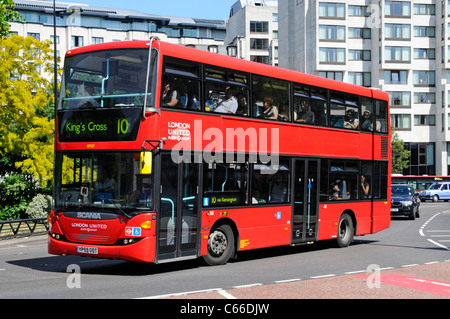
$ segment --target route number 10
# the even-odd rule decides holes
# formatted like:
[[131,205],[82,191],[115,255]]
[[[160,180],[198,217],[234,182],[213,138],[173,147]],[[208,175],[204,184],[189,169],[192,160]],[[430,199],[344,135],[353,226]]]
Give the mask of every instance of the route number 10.
[[117,133],[120,134],[124,134],[128,133],[129,125],[127,119],[119,119],[117,122]]

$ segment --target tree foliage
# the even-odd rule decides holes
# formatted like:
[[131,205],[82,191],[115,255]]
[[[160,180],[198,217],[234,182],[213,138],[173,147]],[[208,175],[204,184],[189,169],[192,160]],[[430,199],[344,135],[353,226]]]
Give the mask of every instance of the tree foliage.
[[0,37],[5,37],[9,35],[10,26],[9,22],[11,21],[18,20],[22,20],[21,16],[18,12],[14,10],[14,4],[13,0],[0,0]]
[[39,41],[30,37],[13,36],[0,38],[0,157],[14,158],[15,168],[23,173],[30,174],[45,188],[52,182],[53,166],[54,119],[49,118],[44,115],[49,113],[45,111],[54,101],[51,91],[50,82],[45,76],[53,73],[53,54],[50,41]]
[[392,134],[391,138],[392,148],[392,173],[397,174],[402,174],[404,169],[408,168],[410,155],[411,152],[405,149],[403,140],[401,140],[396,132],[392,128],[391,130]]

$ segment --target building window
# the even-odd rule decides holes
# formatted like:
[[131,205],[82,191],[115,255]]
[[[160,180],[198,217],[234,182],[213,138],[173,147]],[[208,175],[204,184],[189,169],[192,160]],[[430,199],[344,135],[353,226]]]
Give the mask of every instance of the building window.
[[104,38],[102,37],[92,37],[92,44],[97,44],[104,43]]
[[371,29],[367,28],[354,28],[350,27],[348,31],[349,33],[349,38],[371,39]]
[[319,76],[326,78],[335,80],[339,81],[343,81],[343,72],[329,71],[321,71],[320,73],[319,71]]
[[237,55],[237,47],[235,46],[228,46],[227,49],[227,55],[229,56],[236,57]]
[[319,40],[330,40],[341,41],[345,41],[345,26],[331,25],[319,25]]
[[71,37],[72,41],[72,47],[80,47],[84,45],[83,42],[83,36],[73,36]]
[[409,167],[403,170],[403,175],[435,175],[435,161],[434,157],[435,149],[434,143],[428,143],[430,144],[422,143],[409,143],[405,142],[405,148],[411,152]]
[[418,104],[420,103],[431,104],[435,104],[436,102],[436,94],[433,92],[414,92],[414,103]]
[[391,114],[391,124],[395,129],[404,130],[410,130],[411,128],[411,115],[407,114]]
[[30,36],[37,40],[40,40],[40,34],[38,33],[27,33],[27,36]]
[[413,84],[416,86],[435,86],[435,71],[413,71]]
[[261,39],[255,38],[257,39],[250,39],[250,49],[255,50],[268,50],[269,42],[268,44],[268,39]]
[[411,25],[407,24],[387,24],[389,23],[385,24],[385,38],[391,40],[404,40],[408,39],[408,41],[411,37]]
[[349,50],[348,54],[349,56],[349,60],[352,61],[371,61],[371,51],[369,50]]
[[434,38],[435,36],[435,27],[425,26],[414,26],[414,36],[417,37],[430,37]]
[[435,15],[435,5],[433,4],[414,4],[414,14],[419,15]]
[[267,56],[263,56],[251,55],[250,57],[250,61],[257,62],[265,64],[269,64],[269,57]]
[[319,48],[319,62],[322,63],[335,63],[344,64],[345,62],[345,49],[343,48]]
[[404,62],[409,63],[411,60],[411,49],[410,47],[390,46],[386,46],[385,49],[385,56],[386,62]]
[[218,53],[218,46],[216,45],[211,45],[209,46],[208,47],[208,51],[214,53]]
[[401,91],[390,91],[392,92],[388,92],[388,93],[390,97],[390,103],[392,107],[406,107],[410,108],[411,106],[411,92]]
[[369,17],[371,14],[371,12],[368,7],[368,6],[349,5],[348,5],[348,15],[350,16]]
[[[55,43],[54,39],[55,39],[54,35],[50,35],[50,41],[53,43]],[[56,36],[56,44],[57,44],[61,43],[59,42],[60,40],[59,36]]]
[[414,125],[417,126],[435,126],[436,124],[436,120],[435,115],[414,115]]
[[397,70],[392,70],[390,71],[384,71],[384,80],[385,84],[407,84],[407,71]]
[[371,86],[371,73],[369,72],[349,72],[348,75],[348,82],[352,84],[369,87]]
[[434,60],[435,58],[435,49],[427,48],[415,48],[414,51],[414,59],[425,59]]
[[385,1],[385,16],[394,17],[407,17],[411,16],[411,3],[406,1]]
[[268,33],[268,22],[260,21],[250,21],[250,32],[253,33]]
[[339,18],[344,19],[345,17],[345,3],[338,3],[324,2],[320,2],[319,5],[319,17],[322,18]]

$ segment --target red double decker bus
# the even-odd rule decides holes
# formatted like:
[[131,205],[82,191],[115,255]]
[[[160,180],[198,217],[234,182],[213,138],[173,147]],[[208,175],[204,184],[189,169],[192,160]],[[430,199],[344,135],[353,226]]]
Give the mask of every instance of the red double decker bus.
[[167,43],[152,39],[147,41],[105,43],[71,50],[66,54],[57,118],[55,157],[54,207],[50,219],[48,252],[52,254],[68,254],[156,263],[180,259],[203,257],[209,265],[223,264],[240,251],[276,246],[302,244],[332,239],[341,247],[349,246],[355,236],[372,234],[390,226],[390,136],[388,95],[380,91]]

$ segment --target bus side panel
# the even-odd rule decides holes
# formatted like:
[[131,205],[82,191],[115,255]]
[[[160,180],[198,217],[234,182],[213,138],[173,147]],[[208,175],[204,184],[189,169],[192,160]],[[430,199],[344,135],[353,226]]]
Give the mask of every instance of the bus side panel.
[[236,225],[238,234],[238,241],[237,246],[238,250],[247,250],[268,247],[283,245],[288,245],[290,242],[290,233],[291,227],[290,223],[291,217],[291,207],[287,206],[277,207],[274,206],[270,207],[256,207],[241,209],[240,208],[232,209],[228,208],[224,209],[218,209],[204,210],[202,213],[202,234],[201,255],[205,255],[207,250],[207,245],[209,232],[216,222],[220,223],[224,222]]
[[373,224],[372,233],[375,233],[390,227],[391,218],[390,211],[390,201],[380,201],[378,202],[374,202],[373,217]]
[[370,234],[372,229],[371,202],[355,202],[347,203],[332,203],[320,204],[319,215],[319,231],[318,240],[324,240],[336,238],[338,233],[338,225],[340,216],[346,212],[350,214],[353,214],[356,219],[356,225],[357,231],[356,235]]

